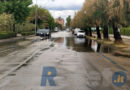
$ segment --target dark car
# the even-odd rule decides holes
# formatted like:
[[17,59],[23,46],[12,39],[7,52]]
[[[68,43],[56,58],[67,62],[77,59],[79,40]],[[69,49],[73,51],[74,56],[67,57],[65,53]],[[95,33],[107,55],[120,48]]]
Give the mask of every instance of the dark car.
[[48,29],[39,29],[38,31],[37,29],[36,35],[38,36],[45,37],[49,38],[50,36],[50,30]]

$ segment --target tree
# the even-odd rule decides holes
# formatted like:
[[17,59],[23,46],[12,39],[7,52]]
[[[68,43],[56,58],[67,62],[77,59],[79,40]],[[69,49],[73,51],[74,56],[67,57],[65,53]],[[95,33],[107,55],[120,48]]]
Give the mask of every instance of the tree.
[[[105,9],[107,4],[107,0],[86,0],[86,1],[83,6],[82,11],[86,12],[86,17],[84,18],[87,18],[87,22],[84,23],[88,23],[87,24],[89,31],[91,37],[92,35],[91,36],[92,31],[91,33],[91,27],[96,26],[97,36],[100,40],[101,38],[100,28],[99,30],[100,26],[106,25],[107,27],[107,18]],[[108,29],[107,31],[105,27],[105,31],[104,29],[106,35],[105,35],[108,39]]]
[[126,21],[125,26],[126,26],[130,25],[130,0],[124,0],[124,6],[125,10],[124,8],[125,12],[124,11]]
[[[86,31],[90,37],[91,35],[92,37],[92,32],[91,27],[93,27],[95,23],[94,22],[94,17],[93,19],[92,15],[95,9],[94,6],[94,1],[96,0],[86,0],[83,6],[81,11],[83,15],[83,19],[81,19],[85,22],[83,22],[85,27],[87,31]],[[91,9],[90,10],[90,8],[91,8]]]
[[12,26],[14,22],[14,20],[13,15],[4,13],[0,15],[0,31],[9,31],[10,30],[11,31],[12,30]]
[[93,17],[94,17],[96,21],[97,31],[98,38],[102,39],[101,38],[101,34],[100,33],[99,26],[103,27],[103,33],[104,39],[108,40],[109,38],[109,37],[108,33],[109,35],[108,30],[108,17],[106,9],[108,7],[106,7],[108,4],[108,0],[96,0],[95,7],[95,11],[93,13]]
[[0,13],[1,15],[4,11],[4,7],[5,9],[4,4],[1,0],[0,3]]
[[5,8],[4,12],[11,14],[14,16],[15,22],[13,25],[14,29],[12,30],[15,31],[15,24],[19,23],[23,23],[26,19],[29,14],[30,10],[29,5],[33,4],[32,3],[32,0],[5,0],[7,1],[3,3],[5,3]]
[[[28,15],[27,21],[32,23],[35,24],[35,17],[37,20],[38,29],[39,28],[50,28],[48,29],[53,30],[55,26],[55,22],[53,17],[52,17],[50,13],[47,9],[40,7],[39,7],[36,5],[33,6],[29,8],[31,9],[30,14],[29,17]],[[35,11],[36,10],[37,7],[37,15]],[[35,16],[36,14],[36,17]]]
[[66,19],[67,23],[66,21],[66,27],[70,27],[71,20],[71,16],[69,15]]
[[62,29],[62,25],[56,22],[55,25],[55,27],[59,27],[57,28]]
[[103,27],[103,33],[104,39],[107,39],[108,41],[109,37],[108,32],[109,28],[107,27],[111,27],[113,28],[114,36],[116,42],[122,42],[122,40],[119,30],[120,32],[119,27],[121,26],[125,26],[125,27],[130,25],[130,0],[85,0],[85,2],[81,10],[76,13],[74,19],[72,21],[71,26],[74,27],[81,27],[87,30],[87,33],[89,30],[89,33],[88,35],[92,36],[91,35],[91,27],[96,26],[97,32],[97,36],[100,40],[101,38],[101,34],[99,28],[99,27]]
[[124,11],[124,4],[123,0],[110,0],[108,4],[107,14],[108,14],[109,21],[112,27],[113,27],[114,37],[116,42],[122,42],[122,40],[119,30],[119,24],[125,24],[126,22]]
[[48,10],[46,10],[47,16],[46,16],[48,24],[48,26],[50,30],[54,30],[55,26],[55,22],[54,18],[53,18]]

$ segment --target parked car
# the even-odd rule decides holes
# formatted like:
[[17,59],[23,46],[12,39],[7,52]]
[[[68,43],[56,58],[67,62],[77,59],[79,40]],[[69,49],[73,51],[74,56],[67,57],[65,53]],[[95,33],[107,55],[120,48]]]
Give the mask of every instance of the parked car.
[[78,35],[77,34],[80,30],[81,32],[80,28],[76,28],[74,31],[74,35]]
[[85,32],[81,30],[82,31],[78,31],[77,33],[77,37],[80,38],[84,38],[85,36]]
[[50,30],[48,29],[41,29],[37,30],[36,34],[37,36],[46,37],[50,37]]
[[40,36],[43,32],[43,29],[39,29],[38,31],[37,29],[36,36]]

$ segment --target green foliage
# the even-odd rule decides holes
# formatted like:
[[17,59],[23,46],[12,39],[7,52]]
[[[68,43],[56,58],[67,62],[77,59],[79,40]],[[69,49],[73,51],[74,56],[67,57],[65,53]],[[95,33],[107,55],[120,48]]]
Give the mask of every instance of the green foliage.
[[4,13],[0,15],[0,31],[11,31],[12,30],[12,26],[14,22],[14,20],[13,15]]
[[13,37],[16,37],[16,33],[12,32],[0,32],[0,39],[5,39]]
[[27,22],[23,24],[16,24],[16,30],[18,33],[25,32],[34,31],[35,25],[31,23],[27,23]]
[[123,36],[124,35],[130,36],[130,27],[125,27],[121,29],[120,32]]
[[14,18],[16,23],[23,23],[26,19],[29,14],[30,10],[29,5],[33,4],[32,3],[32,0],[9,0],[3,3],[5,3],[5,12],[8,13],[13,14]]
[[4,3],[1,3],[0,1],[0,13],[1,15],[4,11]]
[[[54,25],[55,23],[54,18],[53,18],[48,10],[41,7],[39,7],[35,5],[36,6],[33,6],[30,8],[31,10],[29,17],[28,16],[27,21],[31,22],[31,23],[35,24],[35,14],[37,13],[37,17],[36,15],[37,20],[38,28],[43,28],[47,27],[51,29],[51,30],[54,29]],[[36,11],[37,11],[38,12],[36,12]]]
[[59,27],[57,28],[62,29],[62,25],[56,22],[55,25],[55,27]]
[[66,26],[69,27],[70,27],[71,20],[71,16],[69,15],[66,19],[67,23],[66,21]]
[[127,23],[126,24],[127,26],[130,25],[130,1],[128,0],[124,0],[124,9],[125,7],[124,11],[125,10],[124,14],[125,14],[126,21]]
[[[130,27],[123,27],[122,29],[121,27],[120,34],[123,35],[130,36]],[[113,29],[111,27],[109,30],[110,35],[111,34],[113,34]]]
[[54,30],[55,26],[55,21],[53,17],[51,15],[49,11],[46,11],[48,20],[47,19],[49,29],[52,30]]
[[21,32],[22,36],[26,36],[35,34],[35,31],[24,31],[26,32]]

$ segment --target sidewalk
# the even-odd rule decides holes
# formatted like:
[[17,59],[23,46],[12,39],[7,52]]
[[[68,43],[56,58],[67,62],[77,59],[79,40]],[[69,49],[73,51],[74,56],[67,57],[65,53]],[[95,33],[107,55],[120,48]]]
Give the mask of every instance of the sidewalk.
[[28,36],[21,36],[12,38],[6,39],[2,39],[0,40],[0,44],[3,43],[16,42],[16,41],[25,39],[25,38],[34,36],[35,35],[32,35]]
[[[130,57],[130,37],[128,36],[121,36],[123,40],[123,42],[126,44],[115,44],[114,42],[115,40],[113,35],[109,35],[110,41],[106,41],[102,39],[103,40],[98,40],[96,37],[98,36],[95,34],[93,34],[93,37],[86,37],[91,39],[94,40],[95,40],[100,43],[101,43],[112,46],[113,47],[114,47],[113,55],[114,54],[118,56]],[[103,33],[102,36],[103,38]]]
[[[128,44],[126,45],[130,46],[130,36],[126,36],[122,35],[121,36],[125,44]],[[114,42],[114,35],[110,34],[109,35],[110,40]],[[97,37],[97,35],[95,34],[91,34],[94,36],[92,37]],[[103,38],[103,33],[102,36]]]
[[[130,36],[126,36],[122,35],[120,36],[125,39],[130,39]],[[108,36],[113,37],[115,36],[111,34]]]

